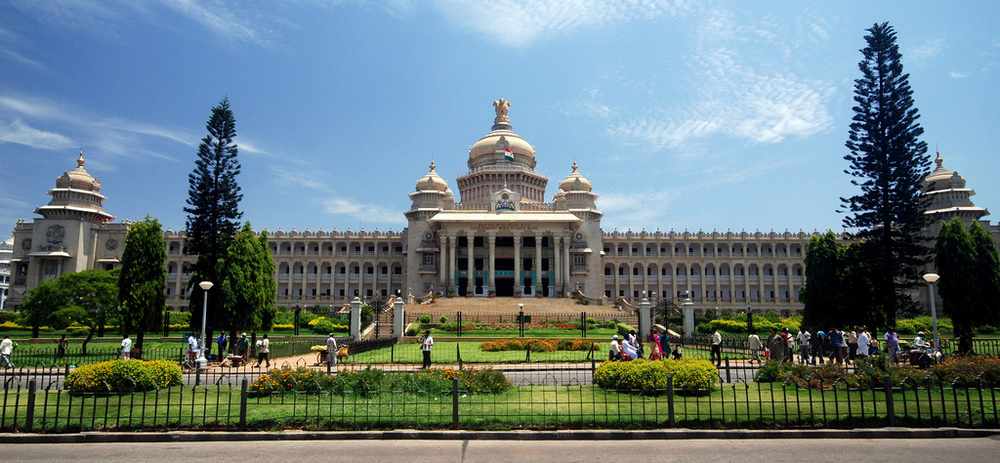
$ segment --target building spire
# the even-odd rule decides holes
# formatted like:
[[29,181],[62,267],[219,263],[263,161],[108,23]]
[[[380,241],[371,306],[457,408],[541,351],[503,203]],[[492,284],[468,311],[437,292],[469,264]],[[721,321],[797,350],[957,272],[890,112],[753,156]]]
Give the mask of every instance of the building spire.
[[571,169],[571,173],[577,173],[578,171],[578,166],[576,161],[574,160],[572,163]]
[[936,155],[934,161],[936,166],[936,170],[942,170],[943,168],[943,158],[940,152],[941,151],[936,151]]
[[81,147],[78,158],[76,162],[78,167],[80,168],[84,167],[85,163],[85,158],[83,149]]
[[436,171],[436,164],[434,160],[433,159],[430,163],[429,168],[429,172],[431,173],[435,173]]

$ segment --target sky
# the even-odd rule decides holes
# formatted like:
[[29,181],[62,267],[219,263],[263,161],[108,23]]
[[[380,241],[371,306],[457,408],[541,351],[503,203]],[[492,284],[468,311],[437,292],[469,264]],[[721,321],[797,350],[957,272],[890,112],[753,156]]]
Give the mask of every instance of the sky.
[[415,182],[432,160],[457,194],[456,178],[467,171],[468,148],[492,126],[494,98],[508,98],[513,128],[535,147],[539,172],[549,177],[548,199],[575,160],[594,186],[605,230],[804,231],[840,229],[839,197],[853,193],[843,158],[864,31],[875,22],[888,21],[895,27],[928,145],[941,150],[947,166],[966,176],[978,206],[1000,208],[1000,182],[993,181],[1000,165],[992,136],[1000,123],[998,2],[869,2],[622,0],[603,1],[313,0],[227,1],[221,0],[0,0],[0,236],[7,236],[18,218],[32,219],[34,208],[47,202],[47,191],[84,149],[89,171],[102,181],[106,208],[120,220],[156,216],[167,229],[183,230],[187,179],[212,106],[228,96],[238,121],[244,218],[259,230],[402,230]]

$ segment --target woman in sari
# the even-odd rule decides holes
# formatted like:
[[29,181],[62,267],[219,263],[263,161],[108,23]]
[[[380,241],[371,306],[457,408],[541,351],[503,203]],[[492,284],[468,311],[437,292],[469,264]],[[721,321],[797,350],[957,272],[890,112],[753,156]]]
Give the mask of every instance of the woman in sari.
[[649,336],[650,345],[652,346],[651,351],[649,358],[651,360],[658,360],[663,358],[663,348],[660,334],[658,329],[654,329],[652,333]]

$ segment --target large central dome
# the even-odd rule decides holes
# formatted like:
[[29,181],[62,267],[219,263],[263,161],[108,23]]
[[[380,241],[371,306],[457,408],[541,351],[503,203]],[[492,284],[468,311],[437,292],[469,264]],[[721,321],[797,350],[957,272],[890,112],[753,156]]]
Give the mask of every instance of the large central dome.
[[535,151],[531,145],[512,129],[509,116],[510,102],[503,98],[493,101],[495,116],[491,131],[479,139],[470,147],[468,161],[469,173],[458,180],[462,202],[468,204],[486,204],[491,194],[505,187],[520,193],[523,202],[543,202],[547,178],[534,172],[536,164]]

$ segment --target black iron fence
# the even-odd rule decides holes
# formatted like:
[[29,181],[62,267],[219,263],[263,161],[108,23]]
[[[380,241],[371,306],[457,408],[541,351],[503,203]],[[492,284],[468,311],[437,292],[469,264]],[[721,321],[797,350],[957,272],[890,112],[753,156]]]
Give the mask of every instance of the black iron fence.
[[765,427],[810,428],[870,426],[929,426],[998,427],[997,388],[983,386],[888,384],[857,388],[840,383],[820,390],[773,383],[716,383],[711,390],[685,391],[670,378],[664,389],[637,391],[604,389],[590,384],[560,385],[516,385],[501,393],[473,393],[454,379],[449,390],[428,392],[388,390],[375,393],[295,392],[254,395],[251,379],[243,377],[217,381],[209,384],[177,386],[157,391],[116,394],[74,394],[54,384],[42,388],[36,381],[4,384],[0,418],[0,430],[45,432],[158,429],[271,429],[277,427],[302,427],[316,429],[419,428],[553,428],[621,427],[638,428],[691,427]]

